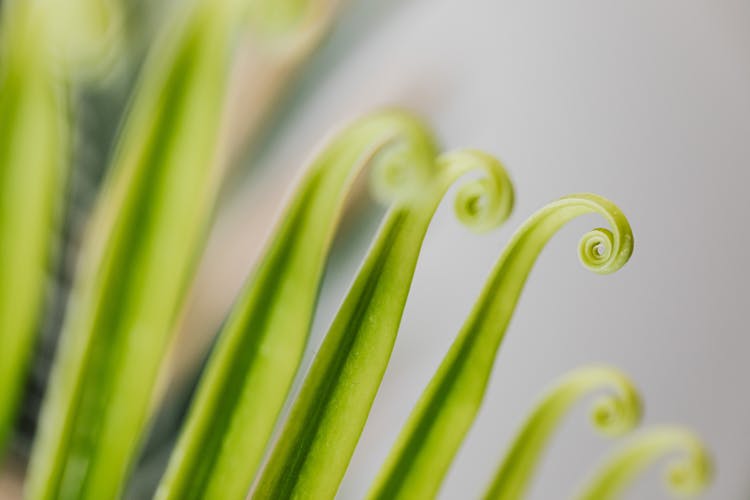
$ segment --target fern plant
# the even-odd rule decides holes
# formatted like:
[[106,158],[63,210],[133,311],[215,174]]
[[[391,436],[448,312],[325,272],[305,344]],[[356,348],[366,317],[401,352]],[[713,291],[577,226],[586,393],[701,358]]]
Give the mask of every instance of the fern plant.
[[[423,240],[433,215],[451,185],[474,173],[458,190],[454,204],[458,219],[475,232],[489,231],[509,218],[515,194],[505,166],[486,152],[467,149],[444,152],[421,117],[396,109],[371,113],[343,129],[321,149],[299,179],[254,269],[221,328],[155,497],[160,499],[333,498],[348,467],[391,356]],[[111,165],[90,219],[24,485],[28,499],[108,499],[122,496],[161,393],[165,366],[176,323],[204,243],[226,167],[222,135],[233,50],[243,30],[254,30],[259,42],[281,47],[315,3],[229,0],[197,0],[164,30],[150,49],[120,131]],[[45,273],[69,167],[69,90],[80,78],[97,78],[116,61],[120,15],[114,2],[92,0],[28,2],[10,0],[3,3],[0,63],[0,333],[0,441],[6,442],[18,407],[42,309]],[[414,409],[368,494],[368,499],[434,498],[483,401],[496,356],[529,273],[548,240],[570,220],[593,212],[609,224],[583,236],[578,253],[585,268],[606,275],[626,265],[634,246],[630,224],[615,204],[595,194],[574,194],[545,205],[520,226],[500,256],[462,329]],[[641,400],[627,376],[608,366],[584,367],[562,378],[527,419],[486,491],[487,499],[523,499],[545,447],[569,407],[594,391],[609,390],[593,411],[595,427],[618,437],[639,423]],[[319,350],[275,442],[270,441],[307,344],[319,288],[334,234],[354,183],[366,170],[377,198],[390,207]],[[616,453],[580,491],[579,499],[617,499],[639,472],[662,454],[684,450],[689,460],[672,469],[669,482],[679,491],[697,493],[710,481],[711,466],[706,450],[689,430],[665,426],[643,433]],[[63,30],[57,22],[63,14],[69,25]]]

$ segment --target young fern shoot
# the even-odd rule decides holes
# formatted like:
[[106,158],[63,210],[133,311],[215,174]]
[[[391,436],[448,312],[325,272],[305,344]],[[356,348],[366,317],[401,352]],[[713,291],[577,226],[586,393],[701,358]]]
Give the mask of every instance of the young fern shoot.
[[640,433],[632,438],[605,460],[598,471],[586,486],[582,488],[582,492],[577,498],[581,500],[620,500],[627,489],[646,468],[661,459],[677,454],[683,454],[681,458],[670,463],[665,478],[668,489],[678,496],[690,496],[700,494],[710,483],[713,469],[710,456],[699,438],[690,430],[675,426],[663,426],[649,429]]
[[627,262],[633,250],[633,237],[629,224],[618,208],[608,200],[594,194],[580,194],[565,197],[546,206],[530,217],[514,235],[492,272],[478,300],[441,365],[415,407],[368,495],[370,499],[390,499],[432,498],[437,494],[443,478],[471,425],[482,402],[496,355],[527,277],[537,258],[549,239],[569,221],[584,214],[598,213],[608,221],[612,229],[596,229],[584,235],[579,246],[579,255],[584,265],[593,272],[605,274],[617,271]]
[[485,177],[463,185],[456,200],[458,217],[471,228],[483,231],[498,225],[509,217],[513,203],[512,186],[502,165],[490,156],[480,152],[466,150],[444,155],[437,159],[437,172],[433,180],[418,193],[394,206],[387,216],[343,304],[337,314],[314,361],[266,466],[253,493],[253,498],[331,498],[335,496],[365,424],[391,354],[423,240],[433,215],[448,187],[459,177],[472,170],[481,171]]
[[351,185],[361,170],[372,161],[379,194],[396,200],[413,196],[434,174],[435,142],[427,128],[417,119],[403,112],[387,111],[363,118],[344,130],[319,154],[300,181],[267,245],[265,252],[236,302],[213,350],[166,473],[157,492],[157,499],[176,499],[206,498],[243,499],[247,494],[291,385],[306,345],[326,258]]
[[619,436],[635,428],[640,421],[641,413],[641,403],[638,393],[627,376],[614,368],[603,366],[586,366],[570,372],[551,388],[527,419],[507,453],[492,482],[484,496],[485,500],[518,500],[524,498],[539,461],[550,439],[571,407],[594,392],[609,391],[594,402],[591,417],[595,429],[606,435]]

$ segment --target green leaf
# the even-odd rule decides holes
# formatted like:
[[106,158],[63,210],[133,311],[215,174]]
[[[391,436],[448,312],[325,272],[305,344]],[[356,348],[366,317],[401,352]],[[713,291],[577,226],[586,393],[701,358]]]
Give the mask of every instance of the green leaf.
[[257,34],[261,34],[267,37],[285,37],[297,27],[306,17],[313,13],[315,8],[325,8],[325,5],[316,5],[321,4],[320,0],[315,1],[311,0],[248,0],[246,14],[250,28]]
[[679,460],[673,460],[670,464],[665,478],[668,487],[675,495],[686,496],[696,495],[702,492],[711,481],[713,468],[709,454],[699,438],[690,430],[674,426],[664,426],[649,429],[632,438],[605,460],[595,475],[577,498],[581,500],[619,500],[629,485],[648,467],[660,459],[679,453],[685,455]]
[[55,69],[57,64],[42,27],[46,21],[43,10],[25,2],[7,2],[3,5],[0,47],[0,378],[0,448],[5,440],[15,416],[39,322],[47,277],[47,270],[67,175],[68,131],[65,123],[67,108],[63,83]]
[[616,271],[625,264],[632,252],[633,238],[628,222],[616,206],[604,198],[590,194],[580,194],[563,198],[546,206],[528,219],[512,238],[490,276],[476,304],[445,358],[414,409],[369,493],[368,498],[387,499],[431,498],[435,496],[455,454],[473,422],[484,396],[496,355],[527,277],[539,254],[551,237],[570,220],[584,214],[599,213],[609,222],[614,230],[596,229],[585,235],[581,241],[579,251],[583,264],[594,272],[604,274]]
[[446,190],[458,177],[471,170],[482,170],[486,177],[464,185],[457,198],[457,213],[472,228],[488,229],[502,223],[511,213],[513,196],[511,184],[501,164],[490,156],[476,151],[461,151],[442,156],[437,162],[438,174],[434,182],[413,199],[399,204],[389,213],[319,351],[278,441],[253,493],[253,498],[334,498],[361,433],[390,358],[422,243],[433,214]]
[[574,404],[595,392],[609,391],[594,402],[591,416],[594,427],[605,435],[619,436],[635,428],[640,421],[641,415],[641,403],[637,391],[627,376],[616,369],[604,366],[589,366],[574,370],[566,375],[550,389],[525,422],[499,468],[484,498],[488,500],[518,500],[524,498],[539,461],[551,437],[559,426],[562,419]]
[[55,49],[61,62],[69,74],[73,78],[100,76],[108,76],[123,50],[123,18],[121,10],[121,0],[46,0],[42,3],[46,16],[51,21],[47,24],[45,36],[55,40]]
[[243,290],[222,330],[203,376],[167,471],[157,493],[159,499],[223,498],[245,498],[285,400],[305,347],[326,258],[348,191],[359,171],[374,157],[377,191],[382,195],[390,193],[398,199],[412,194],[433,175],[436,150],[432,137],[419,120],[400,112],[383,112],[360,120],[339,134],[318,156],[303,176],[267,245],[265,252]]
[[117,497],[139,446],[156,393],[156,380],[187,288],[202,246],[221,174],[213,167],[229,65],[233,22],[222,2],[203,2],[165,32],[146,62],[117,147],[112,168],[90,222],[81,255],[80,264],[42,412],[39,432],[34,445],[27,488],[30,499],[70,498],[99,500]]

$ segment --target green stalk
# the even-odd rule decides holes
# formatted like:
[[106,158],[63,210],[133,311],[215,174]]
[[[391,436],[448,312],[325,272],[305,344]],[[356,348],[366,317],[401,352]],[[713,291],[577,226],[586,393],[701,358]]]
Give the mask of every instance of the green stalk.
[[221,332],[208,364],[164,478],[157,492],[158,499],[242,499],[246,496],[298,367],[306,344],[327,254],[350,187],[358,173],[374,155],[378,191],[381,195],[410,196],[434,175],[435,144],[430,134],[418,120],[401,112],[385,112],[361,119],[338,135],[314,161],[301,180],[286,208],[264,254],[242,292]]
[[618,370],[604,366],[590,366],[577,369],[563,377],[545,396],[525,422],[505,457],[484,497],[487,500],[518,500],[526,497],[526,493],[531,479],[551,437],[559,426],[563,418],[574,404],[596,391],[608,390],[608,393],[595,401],[591,417],[595,429],[608,436],[620,436],[636,427],[641,417],[641,403],[637,392],[629,378]]
[[700,439],[690,430],[673,426],[665,426],[647,430],[632,438],[605,460],[598,471],[578,496],[579,500],[620,500],[626,490],[645,469],[662,458],[676,454],[683,454],[683,457],[670,463],[665,477],[668,489],[675,495],[690,496],[700,494],[712,480],[712,466],[710,457]]
[[0,46],[0,389],[0,449],[6,440],[14,419],[22,390],[42,308],[51,250],[67,177],[68,131],[65,123],[67,110],[64,86],[44,28],[47,21],[43,9],[28,2],[6,1],[3,6]]
[[632,252],[633,238],[628,222],[616,206],[604,198],[591,194],[567,196],[548,205],[528,219],[512,238],[494,269],[471,313],[438,370],[415,407],[368,495],[372,499],[394,499],[431,498],[435,496],[455,454],[473,422],[484,396],[496,355],[527,277],[539,254],[551,237],[570,220],[587,213],[600,213],[614,230],[596,229],[584,235],[579,247],[582,263],[592,271],[602,274],[614,272],[626,263]]
[[186,289],[193,273],[213,206],[220,173],[212,169],[228,71],[234,22],[229,2],[203,1],[196,4],[181,21],[171,25],[148,58],[124,126],[111,170],[90,223],[44,406],[31,460],[26,496],[32,499],[110,499],[118,496],[139,446],[156,392],[156,381]]
[[105,78],[111,74],[123,52],[123,25],[122,0],[44,0],[39,2],[51,22],[48,23],[46,36],[56,41],[55,50],[70,75],[73,79],[100,77]]
[[314,14],[313,10],[319,0],[248,0],[246,10],[247,21],[251,31],[270,37],[281,34],[283,36],[294,30],[307,17]]
[[457,199],[457,211],[462,221],[473,228],[487,229],[503,222],[510,214],[513,202],[512,186],[501,164],[486,154],[474,151],[462,151],[442,156],[437,162],[439,173],[434,183],[419,196],[395,206],[388,215],[320,349],[265,469],[253,494],[253,498],[334,498],[361,433],[390,358],[422,243],[431,219],[446,190],[458,177],[471,170],[482,170],[486,177],[464,185]]

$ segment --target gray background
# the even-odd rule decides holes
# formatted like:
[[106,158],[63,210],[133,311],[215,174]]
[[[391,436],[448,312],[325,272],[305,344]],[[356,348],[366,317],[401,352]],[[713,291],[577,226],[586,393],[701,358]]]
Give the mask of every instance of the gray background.
[[[582,233],[602,223],[593,216],[571,224],[551,242],[533,271],[500,352],[484,406],[442,490],[443,499],[475,498],[484,488],[513,433],[542,390],[560,374],[587,362],[609,362],[629,373],[641,388],[646,404],[645,424],[682,423],[693,427],[705,438],[716,458],[719,473],[706,499],[743,499],[750,490],[750,399],[748,395],[750,337],[747,330],[749,265],[747,260],[750,130],[750,3],[746,0],[573,0],[563,1],[435,0],[387,1],[355,1],[313,62],[283,119],[283,132],[264,152],[258,165],[278,181],[288,178],[327,130],[377,106],[397,104],[420,111],[435,125],[447,149],[471,145],[503,158],[517,186],[517,208],[508,225],[486,236],[476,236],[457,224],[447,201],[439,210],[427,236],[392,361],[339,497],[360,498],[389,449],[409,411],[465,318],[488,272],[513,230],[538,207],[564,194],[591,190],[615,200],[631,221],[636,239],[635,256],[620,273],[603,277],[586,272],[576,260],[576,244]],[[561,498],[575,490],[595,462],[613,445],[590,430],[584,404],[567,419],[545,460],[532,491],[532,499]],[[335,311],[367,246],[366,236],[338,247],[324,289],[312,344],[316,344]],[[219,223],[242,231],[242,218],[267,184],[251,176]],[[627,498],[664,498],[657,470],[642,479]]]

